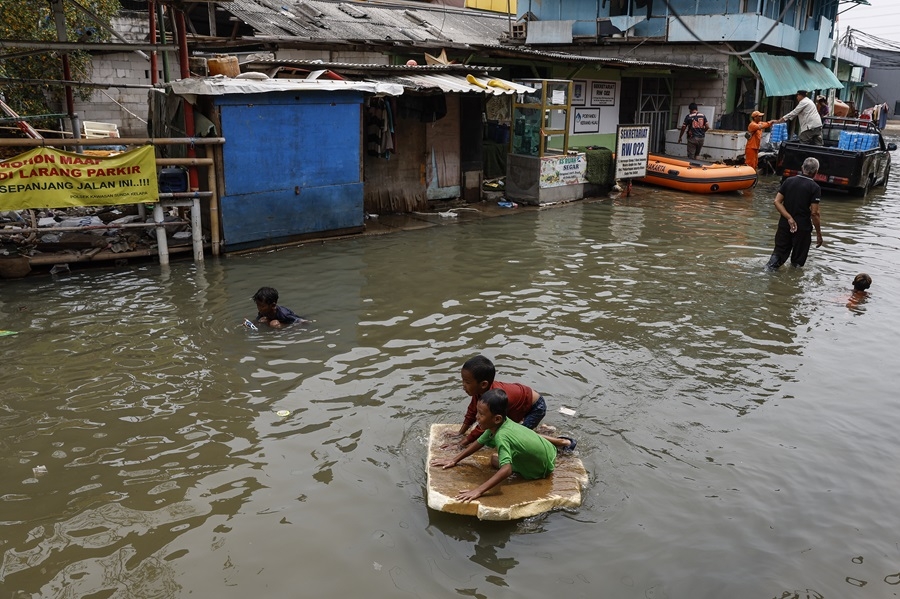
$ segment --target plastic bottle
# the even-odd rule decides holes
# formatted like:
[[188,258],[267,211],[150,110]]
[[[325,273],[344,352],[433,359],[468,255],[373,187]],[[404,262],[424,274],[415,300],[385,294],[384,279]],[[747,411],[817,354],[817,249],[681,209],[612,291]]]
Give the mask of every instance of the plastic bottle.
[[243,322],[243,326],[249,329],[254,331],[258,331],[258,327],[251,321],[250,320],[245,318]]

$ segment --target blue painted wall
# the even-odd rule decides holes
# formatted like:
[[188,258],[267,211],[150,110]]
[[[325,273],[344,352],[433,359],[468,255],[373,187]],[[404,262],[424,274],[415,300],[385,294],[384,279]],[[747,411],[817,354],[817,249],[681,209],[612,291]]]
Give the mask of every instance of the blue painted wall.
[[[772,26],[771,20],[778,19],[784,6],[788,7],[781,21],[783,27],[796,31],[817,30],[821,16],[833,21],[837,11],[838,0],[800,0],[790,3],[779,0],[752,0],[747,3],[746,12],[742,12],[743,0],[669,0],[643,1],[627,0],[628,10],[620,11],[644,19],[633,26],[632,36],[665,38],[668,29],[675,29],[679,32],[673,37],[669,32],[669,41],[696,41],[694,37],[685,38],[679,34],[685,27],[678,25],[673,13],[685,18],[688,24],[704,30],[696,32],[702,39],[710,42],[733,41],[755,41],[759,39],[755,22],[764,17],[766,31]],[[615,16],[609,0],[535,0],[531,2],[518,2],[518,15],[520,19],[529,10],[543,21],[574,21],[571,32],[576,36],[593,36],[596,31],[596,18],[605,19]],[[767,43],[778,46],[778,40],[769,39]],[[785,49],[797,51],[796,47],[785,45]],[[747,30],[743,35],[741,29]]]
[[225,186],[219,202],[226,251],[279,243],[310,234],[345,229],[362,228],[364,219],[360,148],[362,94],[355,92],[280,92],[268,94],[229,95],[217,99],[225,142],[223,149]]

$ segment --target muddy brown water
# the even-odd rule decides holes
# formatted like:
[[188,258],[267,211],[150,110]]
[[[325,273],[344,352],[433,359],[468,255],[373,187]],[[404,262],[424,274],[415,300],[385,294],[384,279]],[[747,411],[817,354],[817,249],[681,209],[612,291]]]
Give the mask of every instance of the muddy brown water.
[[[806,268],[765,272],[777,218],[771,203],[778,181],[767,178],[745,195],[691,196],[636,186],[631,197],[602,198],[552,209],[393,234],[161,267],[152,263],[0,283],[0,328],[19,332],[0,339],[0,475],[0,598],[468,597],[741,598],[884,598],[900,592],[896,460],[899,453],[896,349],[900,327],[900,178],[864,198],[827,197],[822,207],[826,246],[813,251]],[[429,425],[459,421],[466,406],[457,372],[464,359],[483,352],[496,362],[501,380],[520,381],[541,390],[550,405],[546,422],[579,439],[578,453],[591,475],[583,506],[510,523],[493,523],[433,512],[426,507],[424,459]],[[239,324],[254,313],[251,294],[263,284],[278,287],[283,304],[314,320],[310,326],[249,332]],[[875,279],[867,302],[848,307],[850,280],[863,270]]]

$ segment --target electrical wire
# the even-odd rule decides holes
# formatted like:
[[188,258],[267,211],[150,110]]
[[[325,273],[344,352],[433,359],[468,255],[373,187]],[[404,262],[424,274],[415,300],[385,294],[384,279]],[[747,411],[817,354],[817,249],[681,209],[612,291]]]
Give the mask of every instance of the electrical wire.
[[[873,53],[875,52],[900,52],[900,42],[883,39],[861,31],[850,28],[842,39],[847,47],[853,48],[871,58],[870,68],[882,70],[900,70],[900,56],[895,56]],[[874,52],[866,54],[866,50]]]

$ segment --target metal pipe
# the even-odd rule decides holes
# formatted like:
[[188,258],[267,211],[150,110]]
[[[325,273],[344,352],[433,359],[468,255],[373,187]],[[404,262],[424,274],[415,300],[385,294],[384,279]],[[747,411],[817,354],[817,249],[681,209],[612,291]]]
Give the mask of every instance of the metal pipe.
[[190,198],[211,197],[212,193],[209,191],[191,191],[187,192],[169,192],[159,193],[158,196],[160,199],[183,198]]
[[157,249],[160,265],[165,266],[169,264],[169,254],[167,240],[164,223],[164,213],[161,204],[159,203],[154,205],[153,215],[154,213],[154,220],[157,226],[156,232],[157,240]]
[[[179,9],[175,9],[177,42],[179,47],[180,74],[182,79],[186,79],[190,78],[189,60],[184,11]],[[186,100],[183,102],[185,133],[190,137],[194,137],[195,133],[194,110],[192,104]],[[197,169],[193,166],[188,169],[190,189],[194,190],[199,189],[199,183]],[[187,157],[192,158],[196,157],[194,145],[193,143],[187,146]]]
[[210,158],[156,158],[156,165],[168,166],[172,166],[179,165],[177,166],[194,165],[215,165],[214,160]]
[[[102,251],[92,255],[80,254],[50,254],[28,257],[29,264],[33,266],[38,266],[69,263],[97,261],[132,258],[137,257],[148,257],[156,254],[156,250],[150,249],[142,249],[116,253]],[[186,246],[174,246],[169,253],[181,253],[191,250]]]
[[[157,222],[143,222],[141,223],[126,223],[114,225],[110,224],[100,225],[89,225],[73,227],[33,227],[11,228],[4,228],[0,229],[0,234],[15,234],[35,232],[49,233],[62,232],[81,232],[91,230],[113,230],[127,228],[149,228],[158,226]],[[187,221],[170,221],[165,223],[166,226],[192,224]]]
[[160,44],[152,44],[140,42],[119,43],[111,42],[94,43],[86,42],[64,42],[49,40],[42,40],[38,41],[17,39],[0,38],[0,47],[32,48],[38,50],[34,52],[17,52],[3,55],[4,59],[21,57],[26,55],[44,53],[51,51],[89,51],[128,52],[142,50],[176,51],[177,47],[164,42]]
[[[177,145],[181,144],[208,145],[220,145],[225,143],[225,138],[210,138],[106,138],[80,139],[79,144],[85,146],[133,145]],[[0,139],[0,147],[60,147],[73,145],[72,140],[66,139]]]
[[200,204],[200,200],[195,197],[191,209],[191,225],[193,253],[195,262],[204,262],[204,252],[202,236],[202,228]]
[[[166,45],[167,43],[167,38],[165,26],[165,17],[164,8],[161,3],[157,3],[156,7],[158,14],[157,13],[160,30],[161,44]],[[164,51],[162,55],[163,63],[163,79],[166,84],[170,81],[169,64],[169,53]]]
[[[149,39],[150,43],[155,45],[157,40],[156,7],[156,0],[148,0],[149,35]],[[150,52],[150,64],[151,84],[155,85],[159,82],[158,71],[158,56],[156,50]]]

